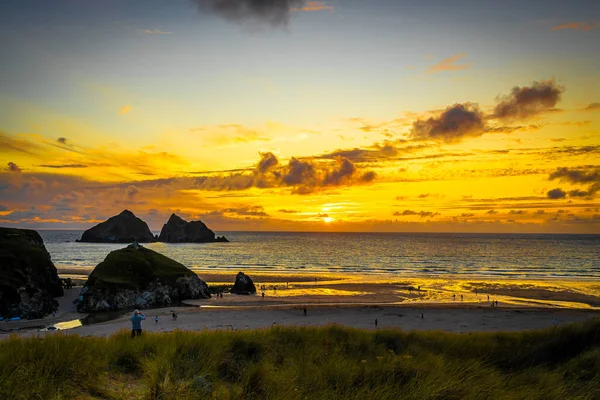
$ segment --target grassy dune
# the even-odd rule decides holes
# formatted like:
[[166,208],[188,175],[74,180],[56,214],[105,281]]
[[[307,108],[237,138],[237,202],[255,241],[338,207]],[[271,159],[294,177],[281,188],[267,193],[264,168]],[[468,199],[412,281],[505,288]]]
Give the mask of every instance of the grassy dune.
[[478,333],[462,335],[438,332],[420,332],[408,333],[398,330],[365,331],[334,326],[322,328],[277,328],[249,331],[176,332],[146,335],[132,340],[125,331],[108,338],[55,335],[44,338],[11,338],[0,342],[0,399],[89,399],[93,398],[192,399],[465,399],[600,399],[600,318],[588,322],[539,331],[515,333]]

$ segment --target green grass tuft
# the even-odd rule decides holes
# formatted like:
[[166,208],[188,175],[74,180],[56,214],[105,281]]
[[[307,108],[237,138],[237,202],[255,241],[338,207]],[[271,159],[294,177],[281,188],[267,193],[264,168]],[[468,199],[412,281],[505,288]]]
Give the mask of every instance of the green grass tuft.
[[600,399],[600,318],[586,322],[543,330],[517,333],[473,333],[464,335],[438,332],[408,332],[392,329],[369,331],[334,326],[326,327],[276,327],[262,330],[185,332],[179,331],[157,334],[147,334],[132,340],[126,330],[107,338],[84,337],[57,334],[43,339],[14,337],[0,342],[0,399],[134,398],[143,399],[485,399]]

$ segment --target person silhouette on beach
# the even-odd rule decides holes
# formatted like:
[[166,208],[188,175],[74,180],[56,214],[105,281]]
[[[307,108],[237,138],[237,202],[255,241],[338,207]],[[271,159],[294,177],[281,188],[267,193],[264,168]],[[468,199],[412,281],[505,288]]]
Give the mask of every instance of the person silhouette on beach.
[[489,295],[487,295],[487,296],[487,300],[489,303],[490,299]]
[[305,306],[303,309],[304,316],[307,316],[307,309]]
[[378,325],[378,321],[376,317],[375,322],[375,327],[379,326]]
[[174,311],[172,314],[172,320],[175,321],[176,321],[178,317],[176,313]]
[[262,295],[263,300],[265,296],[265,292],[263,290]]
[[131,319],[132,327],[131,337],[133,338],[136,336],[141,336],[142,332],[142,321],[146,319],[145,315],[140,312],[141,311],[135,310],[133,315]]
[[159,321],[159,317],[157,316],[155,316],[155,323],[158,323]]
[[453,294],[453,300],[456,300],[456,294]]
[[463,295],[462,294],[460,295],[461,301],[463,301]]

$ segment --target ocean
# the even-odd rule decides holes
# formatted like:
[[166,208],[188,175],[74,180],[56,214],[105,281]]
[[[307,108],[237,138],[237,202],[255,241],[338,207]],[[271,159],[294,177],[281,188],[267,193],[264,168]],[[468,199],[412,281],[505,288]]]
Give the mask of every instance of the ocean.
[[[187,244],[152,243],[144,245],[194,269],[236,272],[240,270],[262,271],[276,273],[337,273],[421,277],[466,277],[487,278],[600,280],[600,235],[566,235],[492,234],[404,233],[313,233],[269,232],[218,232],[229,239],[231,243]],[[122,244],[76,243],[83,231],[63,230],[39,230],[54,263],[61,274],[86,275],[111,251],[126,246]]]

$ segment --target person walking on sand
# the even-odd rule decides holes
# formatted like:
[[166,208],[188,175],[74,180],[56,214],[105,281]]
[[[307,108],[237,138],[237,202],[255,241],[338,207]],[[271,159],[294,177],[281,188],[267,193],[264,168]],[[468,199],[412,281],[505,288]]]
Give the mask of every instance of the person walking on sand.
[[157,316],[155,316],[155,323],[158,323],[159,321],[159,317]]
[[307,309],[305,306],[303,309],[304,316],[307,316]]
[[146,319],[145,315],[139,311],[135,309],[133,317],[130,319],[132,324],[132,328],[131,337],[133,338],[136,336],[141,336],[142,332],[142,321]]
[[174,311],[172,314],[172,320],[175,321],[176,321],[178,317],[176,313]]

